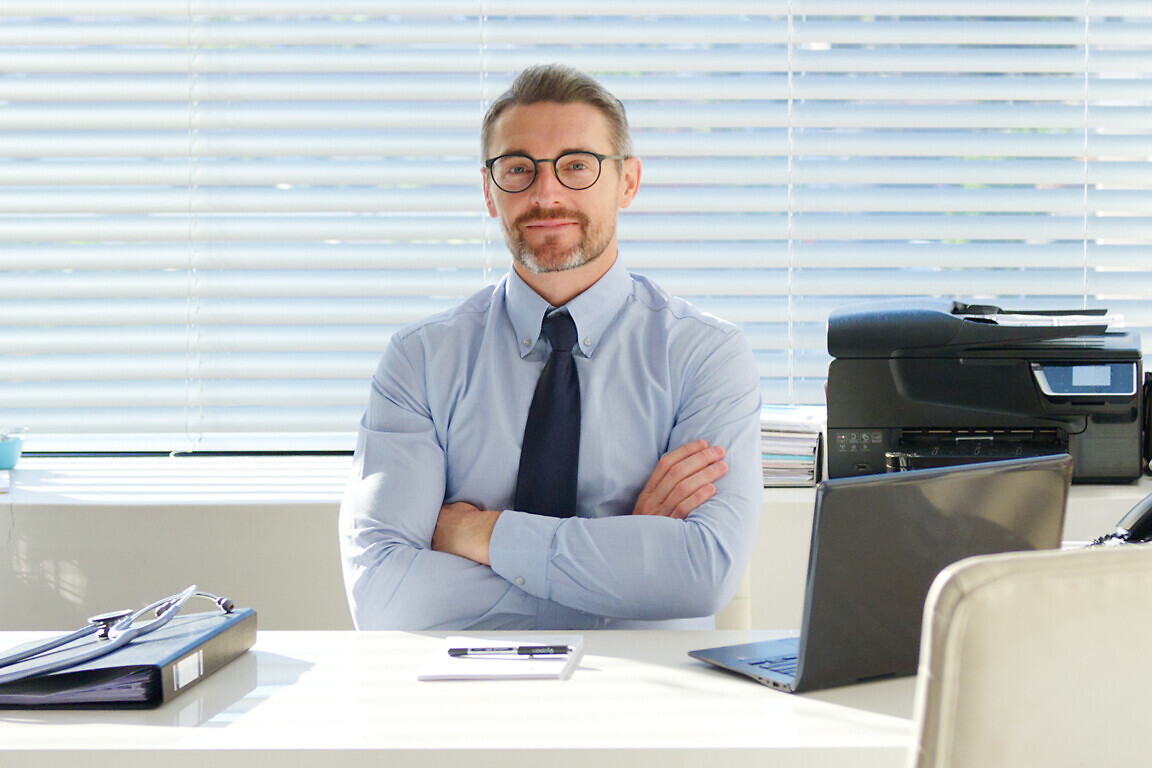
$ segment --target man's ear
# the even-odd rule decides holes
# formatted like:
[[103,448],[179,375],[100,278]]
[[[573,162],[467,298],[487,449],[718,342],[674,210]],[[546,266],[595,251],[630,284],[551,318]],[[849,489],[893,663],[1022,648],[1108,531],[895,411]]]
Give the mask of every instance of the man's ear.
[[622,161],[621,177],[618,194],[618,207],[627,208],[636,196],[640,182],[641,172],[641,162],[639,157],[631,157]]
[[497,212],[491,196],[488,174],[486,168],[481,168],[482,184],[482,189],[485,202],[489,215],[495,219],[497,216]]

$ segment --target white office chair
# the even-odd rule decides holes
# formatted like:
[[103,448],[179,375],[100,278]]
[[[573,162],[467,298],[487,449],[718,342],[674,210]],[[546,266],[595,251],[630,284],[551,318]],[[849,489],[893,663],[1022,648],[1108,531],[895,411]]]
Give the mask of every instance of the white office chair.
[[976,557],[951,565],[938,576],[927,598],[916,692],[914,744],[908,763],[916,768],[1059,768],[1074,766],[1096,768],[1152,765],[1152,545],[1126,545],[1075,550],[1014,553]]

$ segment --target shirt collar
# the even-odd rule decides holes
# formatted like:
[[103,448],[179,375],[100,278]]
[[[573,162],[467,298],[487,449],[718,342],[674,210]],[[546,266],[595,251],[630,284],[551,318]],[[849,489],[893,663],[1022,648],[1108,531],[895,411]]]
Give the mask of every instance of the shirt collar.
[[[595,283],[567,304],[566,308],[576,324],[579,348],[585,356],[591,357],[602,336],[618,313],[631,292],[631,277],[618,257],[612,267]],[[516,334],[520,354],[523,358],[533,349],[539,337],[542,320],[550,305],[524,282],[514,270],[510,270],[505,285],[505,296],[507,311]]]

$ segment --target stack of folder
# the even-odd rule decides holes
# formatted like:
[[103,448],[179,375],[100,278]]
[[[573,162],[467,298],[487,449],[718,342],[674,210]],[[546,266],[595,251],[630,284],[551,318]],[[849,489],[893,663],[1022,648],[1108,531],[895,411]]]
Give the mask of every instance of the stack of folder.
[[815,406],[775,406],[765,405],[762,410],[761,433],[764,487],[777,487],[813,486],[821,480],[823,434],[825,423],[825,409]]

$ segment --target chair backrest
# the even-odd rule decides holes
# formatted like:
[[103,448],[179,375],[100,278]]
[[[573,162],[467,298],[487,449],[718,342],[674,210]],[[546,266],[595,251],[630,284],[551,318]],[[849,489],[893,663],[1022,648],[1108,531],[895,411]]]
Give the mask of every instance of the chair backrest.
[[950,565],[936,579],[926,601],[914,714],[916,739],[908,763],[916,768],[1047,768],[1152,765],[1152,726],[1152,595],[1152,545],[1129,545],[1074,550],[1014,553],[975,557]]

